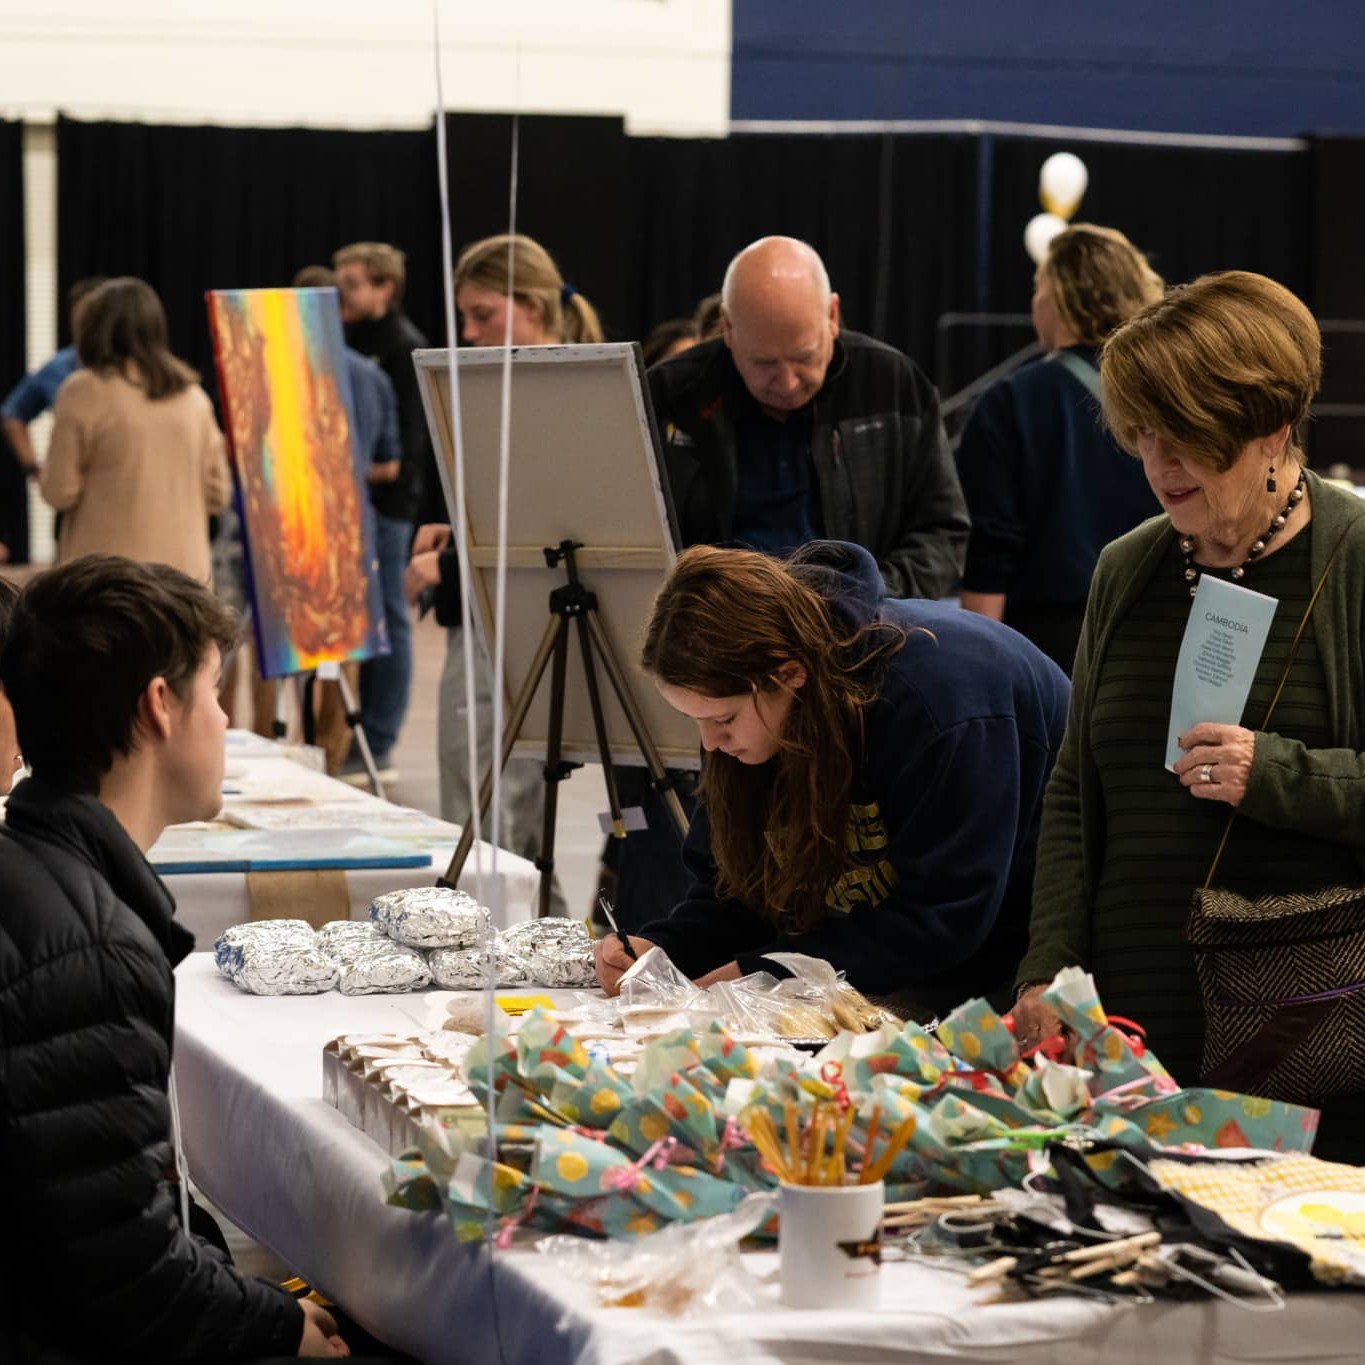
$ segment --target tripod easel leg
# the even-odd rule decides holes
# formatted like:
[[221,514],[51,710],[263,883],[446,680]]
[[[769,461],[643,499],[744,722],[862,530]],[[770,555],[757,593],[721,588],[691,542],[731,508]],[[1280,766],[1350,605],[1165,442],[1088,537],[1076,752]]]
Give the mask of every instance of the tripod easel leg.
[[[568,540],[542,551],[548,567],[563,563],[569,582],[550,593],[550,620],[504,731],[498,764],[505,766],[548,664],[553,663],[546,761],[544,771],[546,791],[542,830],[542,854],[536,864],[541,873],[538,914],[548,915],[553,878],[558,785],[578,763],[565,763],[562,753],[568,646],[568,618],[576,618],[594,727],[610,802],[614,835],[624,837],[624,827],[594,661],[594,649],[602,659],[613,691],[627,718],[634,739],[681,835],[686,835],[689,822],[676,792],[669,784],[668,773],[632,695],[627,675],[614,655],[598,617],[596,596],[579,581],[573,553],[582,546]],[[438,885],[455,888],[475,841],[472,818],[466,825],[444,876],[438,879]],[[477,795],[480,818],[486,813],[491,800],[494,768],[490,765]]]
[[281,742],[285,740],[287,733],[288,699],[286,689],[287,678],[280,677],[274,680],[274,714],[272,724],[272,737],[277,741]]
[[[665,781],[667,770],[636,704],[627,679],[595,612],[584,617],[595,647],[602,659],[615,694],[656,785]],[[689,821],[679,798],[671,786],[662,786],[660,791],[680,834],[685,837],[689,827]]]
[[[374,794],[384,800],[385,794],[367,737],[362,724],[359,706],[344,670],[339,664],[327,668],[335,667],[335,680],[338,684],[345,711],[346,722],[358,747]],[[318,675],[320,680],[323,676],[321,666]]]
[[543,918],[549,915],[555,862],[554,853],[559,784],[577,764],[565,764],[562,759],[562,742],[569,636],[566,628],[561,628],[556,636],[552,660],[550,708],[544,779],[545,784],[542,829],[541,854],[535,863],[541,874],[539,889],[537,917]]
[[625,828],[601,702],[601,698],[593,656],[593,636],[587,618],[594,613],[589,611],[578,615],[576,619],[593,724],[608,797],[613,837],[624,840]]

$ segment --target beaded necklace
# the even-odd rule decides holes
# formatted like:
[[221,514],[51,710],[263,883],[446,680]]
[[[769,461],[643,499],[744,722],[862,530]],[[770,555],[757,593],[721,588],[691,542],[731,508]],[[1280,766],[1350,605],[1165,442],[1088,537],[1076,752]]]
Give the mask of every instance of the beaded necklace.
[[[1270,525],[1252,545],[1244,562],[1230,571],[1233,581],[1239,581],[1244,577],[1246,568],[1264,552],[1269,541],[1283,529],[1290,514],[1304,496],[1305,484],[1305,473],[1301,470],[1297,484],[1290,494],[1285,506],[1273,519]],[[1196,594],[1200,572],[1194,561],[1195,539],[1193,535],[1183,535],[1178,542],[1184,561],[1184,578],[1190,584],[1189,591],[1191,598]]]

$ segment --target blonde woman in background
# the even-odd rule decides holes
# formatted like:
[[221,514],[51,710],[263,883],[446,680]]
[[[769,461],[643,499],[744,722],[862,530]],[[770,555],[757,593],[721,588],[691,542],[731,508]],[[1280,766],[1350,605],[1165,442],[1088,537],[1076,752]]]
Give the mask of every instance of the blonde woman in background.
[[58,541],[58,563],[93,553],[121,555],[136,561],[166,563],[207,584],[211,579],[208,518],[229,505],[230,483],[224,441],[197,373],[169,351],[165,313],[155,291],[141,279],[122,277],[105,282],[81,303],[76,344],[83,367],[63,382],[54,404],[54,426],[40,485],[44,499],[63,516]]
[[[471,346],[501,346],[509,339],[514,346],[601,342],[604,338],[598,315],[589,301],[563,278],[550,254],[530,237],[502,234],[473,243],[462,252],[454,271],[454,290],[464,344]],[[470,817],[466,702],[459,569],[449,524],[422,525],[415,538],[405,584],[409,602],[431,603],[439,623],[447,628],[447,655],[440,685],[438,735],[441,812],[444,819],[463,825]],[[512,851],[534,860],[541,852],[543,793],[542,765],[532,760],[513,758],[503,774],[502,845]],[[492,754],[491,665],[480,647],[476,653],[476,700],[481,761]],[[552,894],[557,914],[566,910],[557,882]]]
[[501,346],[507,338],[508,315],[511,315],[511,342],[512,346],[602,342],[605,337],[595,308],[573,285],[565,281],[549,252],[528,236],[502,234],[477,241],[463,250],[454,271],[455,303],[460,316],[462,342],[470,346]]
[[1036,273],[1032,309],[1035,331],[1047,356],[998,382],[981,397],[962,436],[957,468],[973,522],[961,594],[964,607],[1006,622],[1032,640],[1070,674],[1092,574],[1102,547],[1160,510],[1139,468],[1104,428],[1099,411],[1098,347],[1113,330],[1162,295],[1163,281],[1121,231],[1079,223],[1056,235]]

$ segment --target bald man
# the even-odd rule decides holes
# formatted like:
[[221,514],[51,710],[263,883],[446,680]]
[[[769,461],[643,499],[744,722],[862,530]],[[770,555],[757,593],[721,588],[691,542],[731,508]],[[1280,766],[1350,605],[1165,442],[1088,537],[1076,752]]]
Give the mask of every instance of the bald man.
[[[667,473],[684,543],[736,544],[780,556],[811,540],[827,538],[856,542],[876,557],[890,596],[938,598],[955,590],[962,572],[969,529],[966,507],[940,418],[937,392],[913,362],[892,348],[840,327],[838,295],[832,293],[824,265],[811,246],[791,238],[769,236],[747,247],[729,264],[722,292],[723,334],[653,367],[647,376],[663,442]],[[648,828],[630,832],[615,852],[617,918],[628,932],[667,914],[689,891],[680,840],[644,769],[616,769],[622,804],[642,807]],[[693,775],[673,772],[671,779],[690,807]]]
[[840,326],[839,303],[817,252],[795,238],[767,237],[748,246],[731,261],[722,288],[723,335],[656,366],[649,374],[651,395],[663,437],[667,470],[684,542],[738,544],[780,556],[815,538],[855,541],[875,555],[892,596],[938,598],[956,589],[963,566],[970,524],[932,385],[912,361],[892,348]]

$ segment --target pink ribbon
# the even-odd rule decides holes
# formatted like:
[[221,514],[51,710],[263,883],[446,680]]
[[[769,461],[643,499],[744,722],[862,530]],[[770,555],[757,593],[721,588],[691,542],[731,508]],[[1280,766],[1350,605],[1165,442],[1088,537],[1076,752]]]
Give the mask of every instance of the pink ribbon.
[[646,1169],[651,1167],[657,1171],[665,1169],[670,1163],[670,1159],[679,1144],[675,1137],[669,1136],[657,1141],[635,1162],[623,1167],[612,1167],[603,1172],[601,1178],[601,1187],[606,1190],[628,1193],[633,1192],[638,1186]]
[[720,1175],[727,1151],[741,1148],[747,1145],[748,1139],[736,1118],[732,1116],[727,1118],[720,1140],[719,1147],[712,1165],[713,1173]]
[[[1146,1102],[1148,1098],[1176,1093],[1180,1088],[1172,1077],[1149,1074],[1121,1084],[1094,1097],[1092,1102],[1096,1103],[1102,1100],[1119,1102],[1121,1108],[1130,1109]],[[1150,1087],[1154,1095],[1150,1096],[1133,1093]]]
[[530,1217],[536,1206],[539,1194],[539,1186],[532,1186],[530,1195],[524,1207],[517,1213],[506,1217],[500,1221],[499,1230],[494,1243],[495,1248],[500,1251],[508,1249],[516,1229]]

